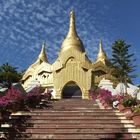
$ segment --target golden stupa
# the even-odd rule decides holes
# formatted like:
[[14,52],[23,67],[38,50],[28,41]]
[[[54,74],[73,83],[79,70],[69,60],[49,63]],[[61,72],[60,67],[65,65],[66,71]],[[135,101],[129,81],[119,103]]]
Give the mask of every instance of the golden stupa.
[[48,63],[47,57],[45,51],[45,44],[42,45],[42,49],[36,62],[29,67],[23,76],[22,81],[23,79],[23,85],[25,89],[27,89],[32,86],[38,84],[36,83],[40,84],[43,88],[45,88],[53,90],[53,98],[59,99],[64,98],[69,98],[74,97],[79,98],[86,99],[90,98],[88,94],[90,89],[95,85],[99,83],[103,78],[106,78],[110,80],[114,79],[116,78],[111,75],[111,70],[109,66],[109,62],[106,54],[103,49],[102,41],[100,42],[99,47],[99,53],[98,53],[96,62],[94,63],[91,62],[86,54],[85,49],[82,42],[79,37],[76,31],[75,22],[75,18],[74,13],[72,10],[70,13],[70,22],[68,34],[62,43],[60,52],[57,59],[56,60],[52,65]]

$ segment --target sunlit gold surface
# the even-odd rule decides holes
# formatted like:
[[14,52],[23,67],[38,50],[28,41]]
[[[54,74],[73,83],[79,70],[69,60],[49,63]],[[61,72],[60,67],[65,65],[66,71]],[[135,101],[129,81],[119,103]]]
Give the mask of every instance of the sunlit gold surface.
[[37,81],[39,85],[40,84],[44,87],[48,85],[50,86],[51,85],[52,87],[53,83],[53,77],[52,73],[51,66],[48,62],[45,50],[45,43],[43,43],[41,51],[37,59],[26,71],[22,78],[22,79],[24,82],[23,86],[25,87],[23,88],[27,88],[32,85],[34,81],[36,83]]
[[[75,20],[74,13],[72,10],[70,13],[70,21],[69,30],[67,35],[62,44],[60,52],[58,57],[55,62],[51,65],[48,62],[45,51],[45,44],[43,44],[41,52],[36,62],[29,67],[25,73],[23,77],[24,83],[24,87],[28,87],[32,81],[37,79],[41,84],[41,86],[46,87],[53,87],[56,93],[54,98],[59,99],[63,98],[62,97],[62,93],[64,88],[67,83],[74,83],[80,87],[82,94],[82,98],[85,99],[89,98],[88,94],[90,88],[99,83],[102,78],[106,78],[114,80],[115,79],[111,74],[111,70],[107,63],[106,64],[107,57],[103,49],[102,42],[103,41],[100,42],[99,47],[99,51],[96,62],[92,63],[87,56],[82,42],[78,36],[76,31],[75,24]],[[47,78],[43,78],[44,74]]]
[[90,88],[92,84],[92,63],[86,59],[86,55],[80,51],[74,49],[69,51],[68,51],[62,55],[58,57],[58,58],[52,66],[53,66],[53,73],[54,83],[54,87],[56,91],[56,98],[61,99],[62,97],[62,92],[65,85],[70,82],[75,82],[80,88],[82,92],[82,97],[83,99],[87,99],[88,97],[88,91]]
[[62,54],[64,52],[71,49],[75,49],[80,51],[85,52],[85,50],[82,42],[78,36],[76,31],[75,24],[75,16],[73,11],[71,11],[70,14],[70,21],[69,30],[67,35],[62,44],[60,53]]

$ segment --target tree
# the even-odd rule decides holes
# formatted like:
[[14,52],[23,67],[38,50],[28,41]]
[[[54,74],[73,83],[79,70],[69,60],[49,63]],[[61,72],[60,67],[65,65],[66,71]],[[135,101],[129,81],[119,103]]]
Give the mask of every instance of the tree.
[[3,83],[5,86],[10,87],[12,83],[17,82],[19,82],[21,78],[21,74],[17,72],[16,68],[17,70],[17,68],[12,66],[7,63],[5,65],[4,63],[1,67],[0,65],[0,83]]
[[117,40],[113,43],[112,48],[112,57],[111,61],[114,68],[114,74],[118,79],[118,80],[126,85],[126,90],[127,88],[127,82],[132,82],[132,78],[136,78],[135,77],[132,72],[136,71],[135,70],[135,66],[136,68],[135,63],[136,59],[132,58],[134,57],[134,55],[132,52],[131,54],[129,48],[130,50],[131,45],[126,44],[124,40]]

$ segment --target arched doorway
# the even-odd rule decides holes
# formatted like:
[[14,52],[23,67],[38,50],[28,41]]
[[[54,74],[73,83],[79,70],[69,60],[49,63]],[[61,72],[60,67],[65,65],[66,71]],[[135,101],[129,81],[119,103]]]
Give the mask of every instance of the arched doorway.
[[74,82],[68,82],[64,87],[62,91],[62,98],[82,98],[82,92],[79,86]]

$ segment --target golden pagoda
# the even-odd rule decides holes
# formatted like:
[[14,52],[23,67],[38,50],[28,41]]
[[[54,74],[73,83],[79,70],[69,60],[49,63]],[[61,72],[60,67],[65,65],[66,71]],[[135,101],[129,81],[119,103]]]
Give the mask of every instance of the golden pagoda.
[[101,80],[103,79],[107,79],[111,81],[112,83],[113,81],[114,86],[116,85],[118,80],[112,75],[113,67],[112,69],[111,64],[108,58],[107,57],[107,56],[103,48],[103,46],[102,39],[99,44],[99,50],[96,61],[93,65],[94,77],[94,84],[97,85],[98,85]]
[[41,51],[35,63],[32,64],[26,71],[22,78],[22,80],[24,83],[23,85],[25,89],[26,89],[31,86],[37,84],[42,86],[43,87],[51,87],[53,84],[53,77],[51,68],[51,64],[49,64],[46,54],[45,49],[45,43],[43,43]]
[[77,98],[88,99],[89,97],[88,95],[89,91],[94,85],[99,83],[102,78],[111,78],[110,69],[108,66],[108,59],[103,49],[102,42],[103,41],[100,42],[99,47],[99,51],[96,62],[92,63],[88,58],[86,54],[84,46],[81,40],[76,31],[75,20],[75,16],[73,11],[71,11],[70,14],[70,18],[69,29],[67,35],[62,43],[60,51],[58,57],[54,63],[52,65],[48,62],[45,51],[45,44],[42,45],[42,49],[36,62],[29,67],[25,73],[22,79],[24,81],[23,86],[28,89],[31,85],[35,85],[33,81],[38,81],[42,87],[53,90],[53,98],[57,99],[68,98]]

